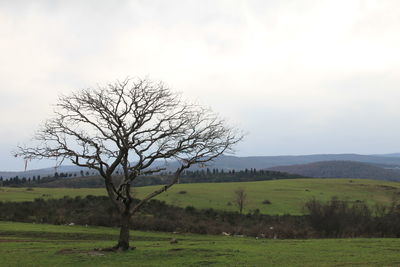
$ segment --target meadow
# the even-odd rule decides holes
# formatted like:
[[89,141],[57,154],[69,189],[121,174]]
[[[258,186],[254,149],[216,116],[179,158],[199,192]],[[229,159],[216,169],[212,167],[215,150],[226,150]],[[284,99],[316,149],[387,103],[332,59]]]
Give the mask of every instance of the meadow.
[[[221,210],[234,211],[238,209],[234,204],[234,191],[238,188],[244,188],[247,195],[247,201],[244,212],[248,212],[258,208],[262,214],[285,214],[300,215],[304,213],[303,206],[306,201],[314,198],[318,200],[326,201],[335,196],[342,200],[355,201],[365,201],[368,205],[383,204],[389,204],[392,200],[400,197],[400,183],[374,180],[358,179],[289,179],[285,180],[278,180],[251,182],[178,184],[166,192],[156,197],[156,199],[166,201],[166,203],[182,207],[192,206],[202,209],[211,208]],[[31,201],[36,198],[59,198],[66,196],[107,195],[104,188],[81,188],[77,189],[69,188],[2,188],[0,190],[0,201]],[[141,198],[161,186],[147,186],[135,188],[135,197]],[[271,204],[263,204],[267,199]]]
[[[276,240],[270,239],[258,239],[242,237],[143,232],[132,231],[134,250],[123,253],[106,252],[94,250],[96,248],[104,248],[114,245],[119,229],[100,227],[62,226],[35,224],[0,222],[0,266],[21,266],[30,267],[39,266],[43,267],[48,266],[398,266],[400,262],[400,239],[365,239],[361,238],[347,239]],[[170,244],[171,237],[177,239],[177,244]]]

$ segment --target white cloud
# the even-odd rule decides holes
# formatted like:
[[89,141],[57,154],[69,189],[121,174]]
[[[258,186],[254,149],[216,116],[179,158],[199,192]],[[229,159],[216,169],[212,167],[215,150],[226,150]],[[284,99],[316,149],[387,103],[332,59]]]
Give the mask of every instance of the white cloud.
[[18,168],[9,157],[9,148],[26,138],[44,118],[48,117],[59,93],[103,83],[131,75],[161,79],[186,96],[210,106],[250,133],[245,142],[240,145],[239,154],[251,155],[347,152],[373,153],[399,151],[397,137],[400,133],[400,128],[394,123],[398,118],[400,43],[400,3],[396,1],[138,1],[1,1],[0,6],[0,83],[0,112],[8,115],[1,117],[0,169]]

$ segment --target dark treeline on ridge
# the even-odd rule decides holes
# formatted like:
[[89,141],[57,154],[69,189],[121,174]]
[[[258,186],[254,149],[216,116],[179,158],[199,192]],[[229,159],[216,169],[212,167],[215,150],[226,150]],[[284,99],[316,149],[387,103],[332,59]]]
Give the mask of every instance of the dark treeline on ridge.
[[[246,169],[239,171],[231,170],[227,171],[222,169],[211,169],[207,168],[191,171],[187,171],[182,174],[180,181],[180,183],[192,183],[215,182],[235,182],[256,181],[280,179],[287,179],[304,178],[304,176],[276,171],[250,169]],[[33,187],[104,187],[104,182],[102,178],[98,176],[92,176],[72,177],[72,175],[65,173],[60,174],[56,173],[53,177],[40,177],[26,178],[14,177],[7,180],[0,178],[0,186]],[[140,176],[133,181],[134,186],[158,185],[167,183],[171,178],[171,173],[162,173],[159,175],[154,175]],[[117,174],[115,179],[119,179]]]

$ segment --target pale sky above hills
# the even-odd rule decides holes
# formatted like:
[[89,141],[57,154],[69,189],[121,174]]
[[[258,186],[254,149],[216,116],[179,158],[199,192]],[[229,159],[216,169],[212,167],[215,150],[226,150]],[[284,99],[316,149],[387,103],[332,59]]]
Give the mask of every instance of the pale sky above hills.
[[[149,77],[156,80],[162,80],[189,99],[208,105],[247,133],[246,139],[236,148],[238,156],[327,153],[387,153],[400,151],[400,1],[334,1],[261,1],[173,1],[12,1],[0,1],[0,170],[22,170],[24,165],[22,160],[13,158],[10,151],[19,143],[27,142],[38,125],[50,115],[58,94],[81,88],[92,87],[129,76]],[[30,163],[30,168],[49,166],[49,162]]]

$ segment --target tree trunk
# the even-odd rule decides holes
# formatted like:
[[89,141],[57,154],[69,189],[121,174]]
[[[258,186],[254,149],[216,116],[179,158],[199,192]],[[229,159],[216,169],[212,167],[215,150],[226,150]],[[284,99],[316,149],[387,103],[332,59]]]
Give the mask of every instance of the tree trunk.
[[113,248],[123,251],[125,251],[129,249],[129,236],[130,238],[129,232],[129,228],[130,216],[129,212],[123,212],[121,215],[120,236],[119,234],[118,244]]

